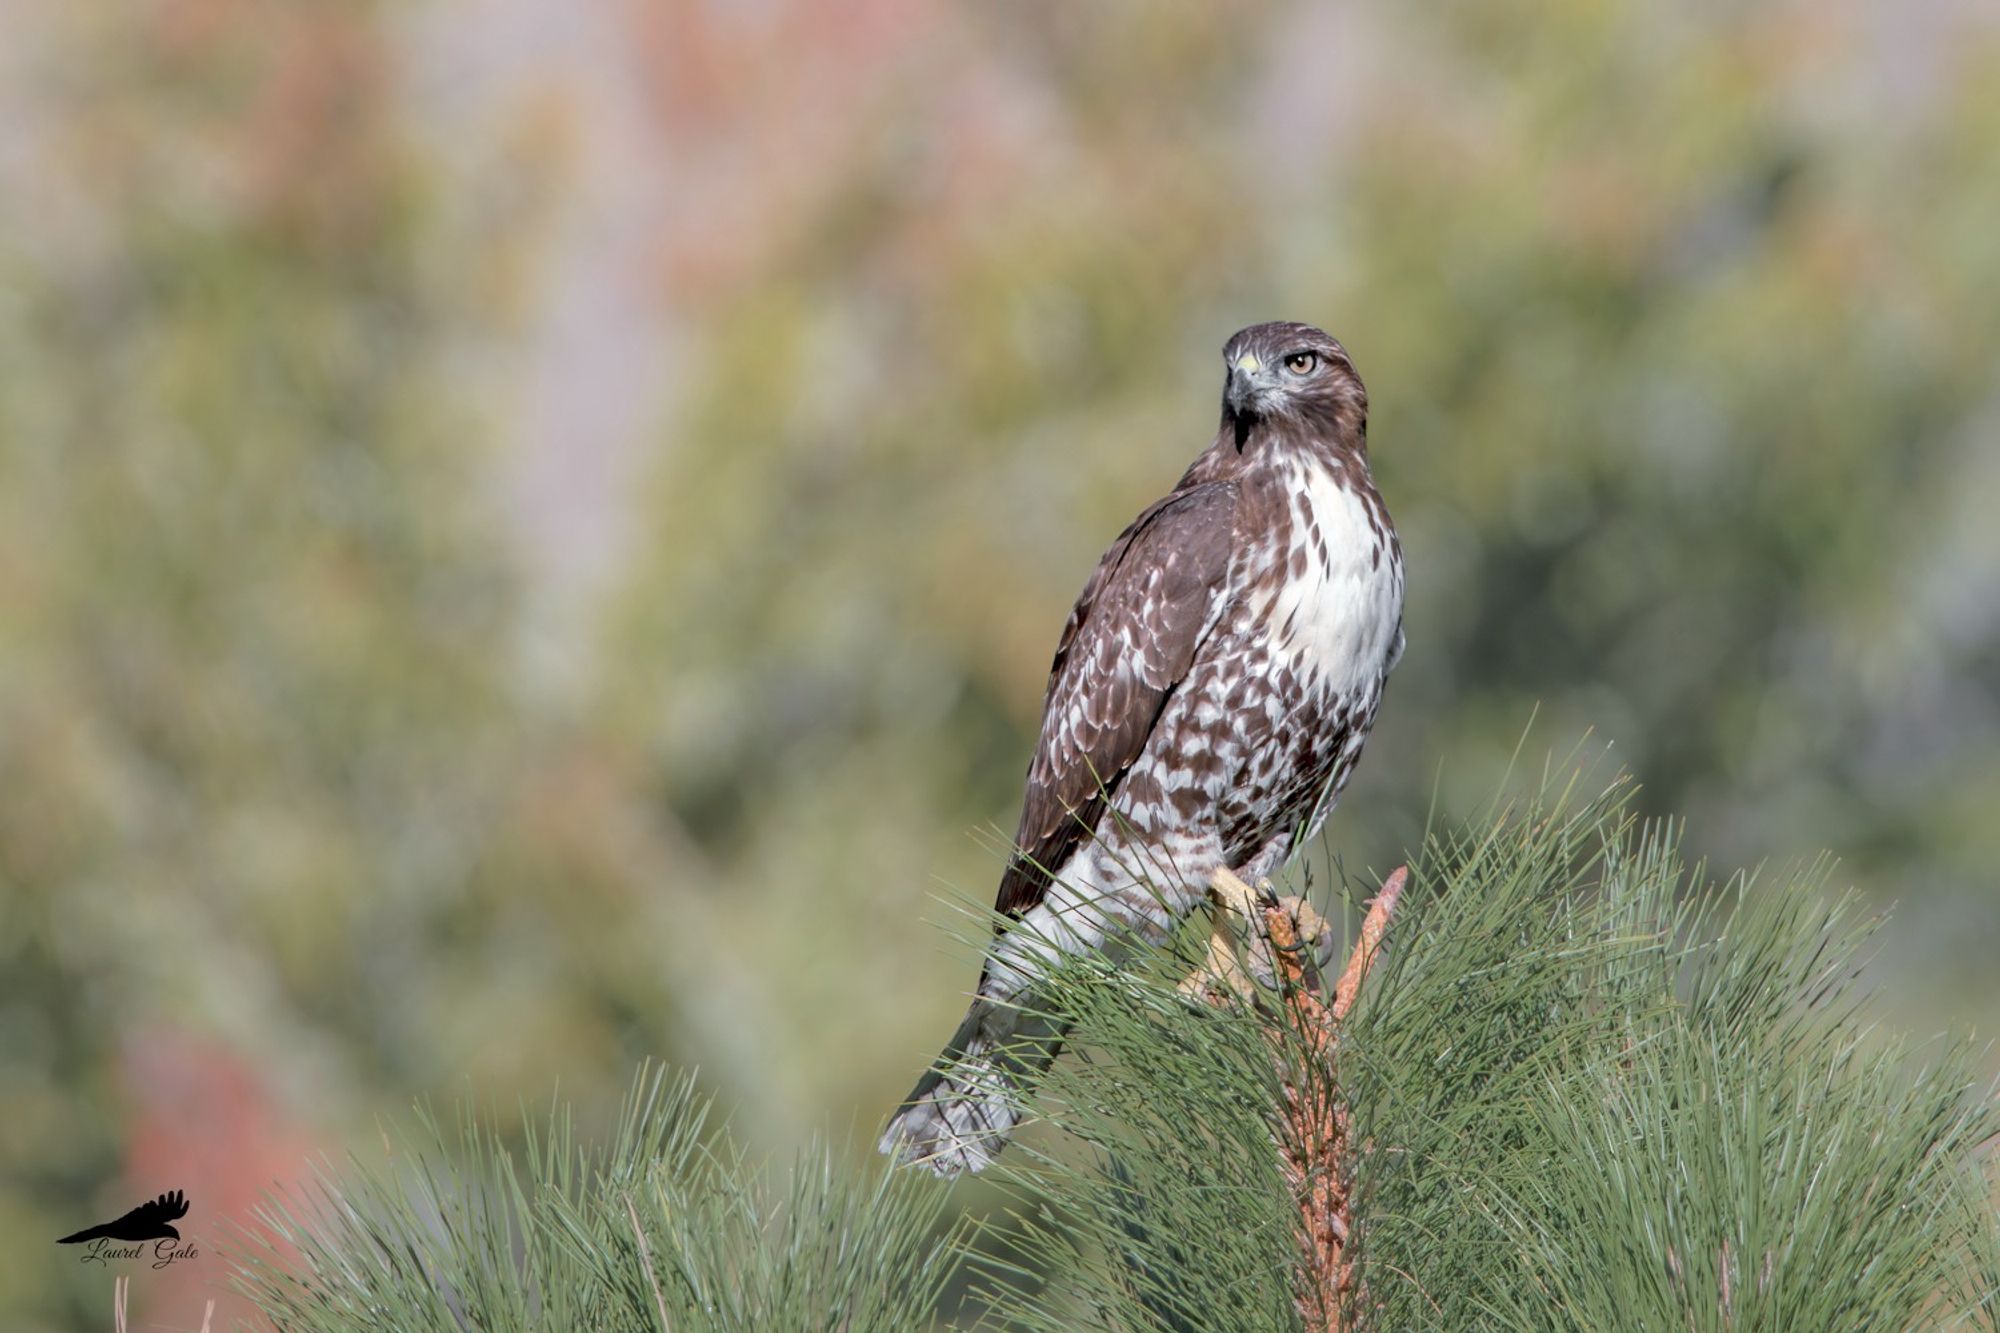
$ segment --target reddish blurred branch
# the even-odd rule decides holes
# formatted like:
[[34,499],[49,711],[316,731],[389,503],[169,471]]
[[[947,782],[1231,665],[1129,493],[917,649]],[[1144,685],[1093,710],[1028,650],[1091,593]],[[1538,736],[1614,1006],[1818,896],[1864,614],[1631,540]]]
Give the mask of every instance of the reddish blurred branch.
[[[1391,873],[1373,901],[1328,1005],[1315,951],[1327,925],[1302,898],[1273,898],[1266,883],[1255,890],[1226,869],[1212,883],[1223,906],[1259,924],[1251,939],[1251,969],[1279,993],[1286,1030],[1272,1034],[1286,1104],[1275,1134],[1286,1178],[1300,1209],[1300,1239],[1304,1262],[1297,1302],[1307,1328],[1317,1333],[1335,1333],[1343,1327],[1341,1307],[1356,1278],[1345,1248],[1350,1229],[1351,1152],[1346,1109],[1339,1096],[1334,1072],[1336,1029],[1346,1019],[1380,947],[1409,875],[1405,866]],[[1208,961],[1194,982],[1213,996],[1249,993],[1224,913],[1219,913]]]

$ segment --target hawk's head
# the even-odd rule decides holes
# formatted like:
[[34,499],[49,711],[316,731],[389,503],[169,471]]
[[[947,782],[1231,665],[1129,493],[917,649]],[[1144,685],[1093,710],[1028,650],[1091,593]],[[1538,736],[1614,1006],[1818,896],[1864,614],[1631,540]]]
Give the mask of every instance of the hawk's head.
[[1233,427],[1239,451],[1259,423],[1269,421],[1316,425],[1359,442],[1365,435],[1367,394],[1343,346],[1324,331],[1302,323],[1274,322],[1244,328],[1229,339],[1223,353],[1227,376],[1223,398],[1223,423]]

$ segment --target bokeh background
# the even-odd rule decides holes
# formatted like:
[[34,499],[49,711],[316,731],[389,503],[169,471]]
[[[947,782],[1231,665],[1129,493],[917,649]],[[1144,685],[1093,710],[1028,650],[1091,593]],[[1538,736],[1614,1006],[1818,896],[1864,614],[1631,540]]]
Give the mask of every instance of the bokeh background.
[[[2000,12],[1978,0],[1393,5],[702,0],[291,0],[13,1],[0,45],[0,1324],[15,1330],[109,1327],[111,1277],[50,1243],[165,1188],[187,1189],[199,1237],[423,1097],[544,1105],[555,1088],[601,1118],[646,1056],[697,1066],[755,1142],[780,1152],[817,1129],[865,1141],[952,1024],[974,969],[950,905],[987,902],[997,859],[978,831],[1012,824],[1054,634],[1100,548],[1208,439],[1229,332],[1274,316],[1322,322],[1347,343],[1372,391],[1375,467],[1409,551],[1409,652],[1330,841],[1351,874],[1390,866],[1430,814],[1476,810],[1527,733],[1526,766],[1592,732],[1720,867],[1838,853],[1837,880],[1896,910],[1876,970],[1889,1020],[1920,1032],[2000,1020]],[[146,1326],[194,1328],[215,1263],[134,1276],[135,1312]]]

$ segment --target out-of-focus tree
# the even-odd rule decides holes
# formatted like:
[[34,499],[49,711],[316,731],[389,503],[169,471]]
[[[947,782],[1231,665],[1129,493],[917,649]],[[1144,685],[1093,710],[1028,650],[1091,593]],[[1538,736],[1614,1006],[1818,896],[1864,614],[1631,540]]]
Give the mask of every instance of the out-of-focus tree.
[[[1540,708],[1535,750],[1595,726],[1647,785],[1652,809],[1689,810],[1695,845],[1734,857],[1803,856],[1832,841],[1871,889],[1908,900],[1927,979],[1907,978],[1918,1012],[1982,973],[1995,916],[1991,823],[1978,813],[1999,789],[2000,552],[1982,515],[2000,496],[1992,367],[2000,349],[2000,250],[1987,244],[2000,116],[1982,92],[2000,54],[1993,27],[1966,9],[1880,48],[1874,10],[1398,14],[1285,7],[1220,14],[1137,7],[1011,11],[1006,23],[933,9],[869,50],[868,95],[841,99],[828,147],[768,185],[790,205],[756,257],[689,291],[691,384],[652,494],[648,541],[608,663],[621,732],[650,736],[661,804],[706,841],[752,920],[810,921],[836,977],[807,976],[795,1004],[816,1009],[858,948],[929,958],[912,910],[933,873],[981,895],[991,863],[917,838],[1011,815],[1055,626],[1102,543],[1206,441],[1219,374],[1212,351],[1236,324],[1276,316],[1316,319],[1346,339],[1374,390],[1375,467],[1405,533],[1412,573],[1411,650],[1333,838],[1348,860],[1381,864],[1414,839],[1436,788],[1449,809],[1486,791]],[[847,51],[779,40],[775,71],[696,121],[716,163],[761,162],[774,97],[806,123]],[[956,960],[942,960],[909,1042],[951,1006]]]
[[618,1009],[568,924],[590,919],[554,894],[521,898],[488,862],[513,854],[588,901],[578,842],[533,794],[559,772],[540,728],[511,699],[513,568],[490,502],[488,424],[450,391],[452,352],[494,315],[485,288],[502,243],[449,251],[433,222],[431,171],[392,120],[390,35],[366,8],[168,5],[83,11],[39,24],[35,193],[9,192],[0,335],[0,640],[0,886],[0,1166],[21,1185],[0,1214],[2,1288],[43,1293],[6,1317],[9,1327],[75,1327],[108,1316],[104,1270],[52,1263],[46,1244],[74,1219],[173,1184],[189,1192],[204,1245],[275,1177],[303,1171],[305,1146],[408,1091],[471,1075],[492,1092],[542,1090],[556,1051],[581,1052],[617,1084],[627,1012],[663,1010],[653,994]]

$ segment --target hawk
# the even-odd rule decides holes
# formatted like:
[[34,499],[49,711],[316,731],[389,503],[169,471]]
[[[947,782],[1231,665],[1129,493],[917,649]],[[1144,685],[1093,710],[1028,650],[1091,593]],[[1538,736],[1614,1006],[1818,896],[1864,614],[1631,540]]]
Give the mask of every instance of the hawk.
[[1056,646],[1018,832],[998,889],[996,930],[971,1007],[952,1041],[893,1116],[879,1146],[888,1155],[947,1177],[989,1165],[1018,1121],[1020,1081],[1046,1066],[1060,1033],[1023,1056],[1024,1011],[1037,971],[1057,955],[1140,939],[1160,940],[1204,899],[1210,880],[1227,870],[1253,883],[1271,874],[1318,828],[1352,774],[1403,646],[1404,577],[1400,543],[1366,461],[1366,391],[1342,345],[1317,327],[1289,322],[1249,326],[1227,340],[1221,426],[1170,493],[1144,510],[1111,545],[1086,583]]

